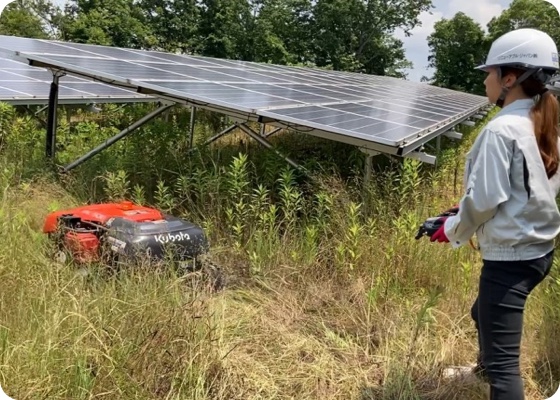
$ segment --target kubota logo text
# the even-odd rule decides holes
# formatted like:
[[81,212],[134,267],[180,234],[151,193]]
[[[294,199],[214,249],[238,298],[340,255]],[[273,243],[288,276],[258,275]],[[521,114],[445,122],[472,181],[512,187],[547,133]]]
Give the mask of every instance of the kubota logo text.
[[177,234],[165,234],[155,235],[154,237],[156,241],[156,242],[164,244],[165,243],[180,241],[186,240],[190,240],[190,234],[181,232]]

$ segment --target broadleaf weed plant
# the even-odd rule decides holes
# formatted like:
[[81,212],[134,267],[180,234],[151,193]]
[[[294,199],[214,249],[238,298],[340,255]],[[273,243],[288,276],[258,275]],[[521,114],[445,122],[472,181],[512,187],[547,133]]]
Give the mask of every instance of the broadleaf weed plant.
[[105,195],[109,201],[113,201],[117,202],[119,201],[126,200],[129,194],[129,190],[130,182],[127,172],[123,170],[119,170],[115,172],[110,171],[105,174],[104,179],[105,184],[104,191]]
[[226,210],[227,221],[231,230],[234,247],[239,253],[246,243],[247,235],[246,229],[248,225],[250,213],[249,201],[250,197],[250,182],[248,166],[248,158],[246,154],[241,153],[234,158],[227,171],[228,203]]

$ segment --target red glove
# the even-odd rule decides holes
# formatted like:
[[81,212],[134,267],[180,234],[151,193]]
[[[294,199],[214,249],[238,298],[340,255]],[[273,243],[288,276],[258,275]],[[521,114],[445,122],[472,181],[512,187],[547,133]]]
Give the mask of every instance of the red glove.
[[443,217],[439,220],[441,220],[442,224],[440,228],[430,237],[430,241],[433,242],[444,242],[448,243],[450,241],[449,240],[446,235],[444,230],[445,224],[445,222],[448,217]]

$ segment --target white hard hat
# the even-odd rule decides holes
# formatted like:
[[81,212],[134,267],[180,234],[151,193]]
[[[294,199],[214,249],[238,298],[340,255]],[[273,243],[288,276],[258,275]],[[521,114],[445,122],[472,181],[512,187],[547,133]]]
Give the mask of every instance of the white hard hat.
[[475,68],[483,70],[489,67],[498,66],[508,66],[525,69],[533,69],[537,70],[542,69],[547,75],[551,75],[559,69],[558,51],[555,43],[551,37],[546,33],[536,29],[523,28],[508,32],[497,39],[492,44],[485,63]]
[[[535,79],[545,85],[550,81],[559,68],[558,54],[558,50],[556,45],[552,38],[546,33],[536,29],[524,28],[508,32],[497,39],[492,44],[485,63],[475,68],[485,70],[490,67],[509,67],[525,70],[523,74],[516,79],[514,86],[520,84],[530,78]],[[496,102],[499,107],[503,106],[507,94],[511,88],[502,87],[502,90]],[[498,68],[498,78],[501,79],[502,75],[502,69]],[[544,86],[543,93],[551,88],[549,86]]]

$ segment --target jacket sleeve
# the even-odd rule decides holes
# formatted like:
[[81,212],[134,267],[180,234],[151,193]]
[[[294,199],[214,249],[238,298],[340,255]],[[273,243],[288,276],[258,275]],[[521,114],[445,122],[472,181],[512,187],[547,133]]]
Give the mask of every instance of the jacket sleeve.
[[511,142],[495,131],[486,129],[482,132],[474,157],[466,167],[470,169],[470,173],[467,178],[465,192],[459,204],[459,211],[457,215],[447,219],[444,225],[444,231],[453,247],[460,247],[469,241],[479,227],[495,215],[499,205],[508,199],[511,193],[510,178],[510,165],[512,157],[512,149]]

